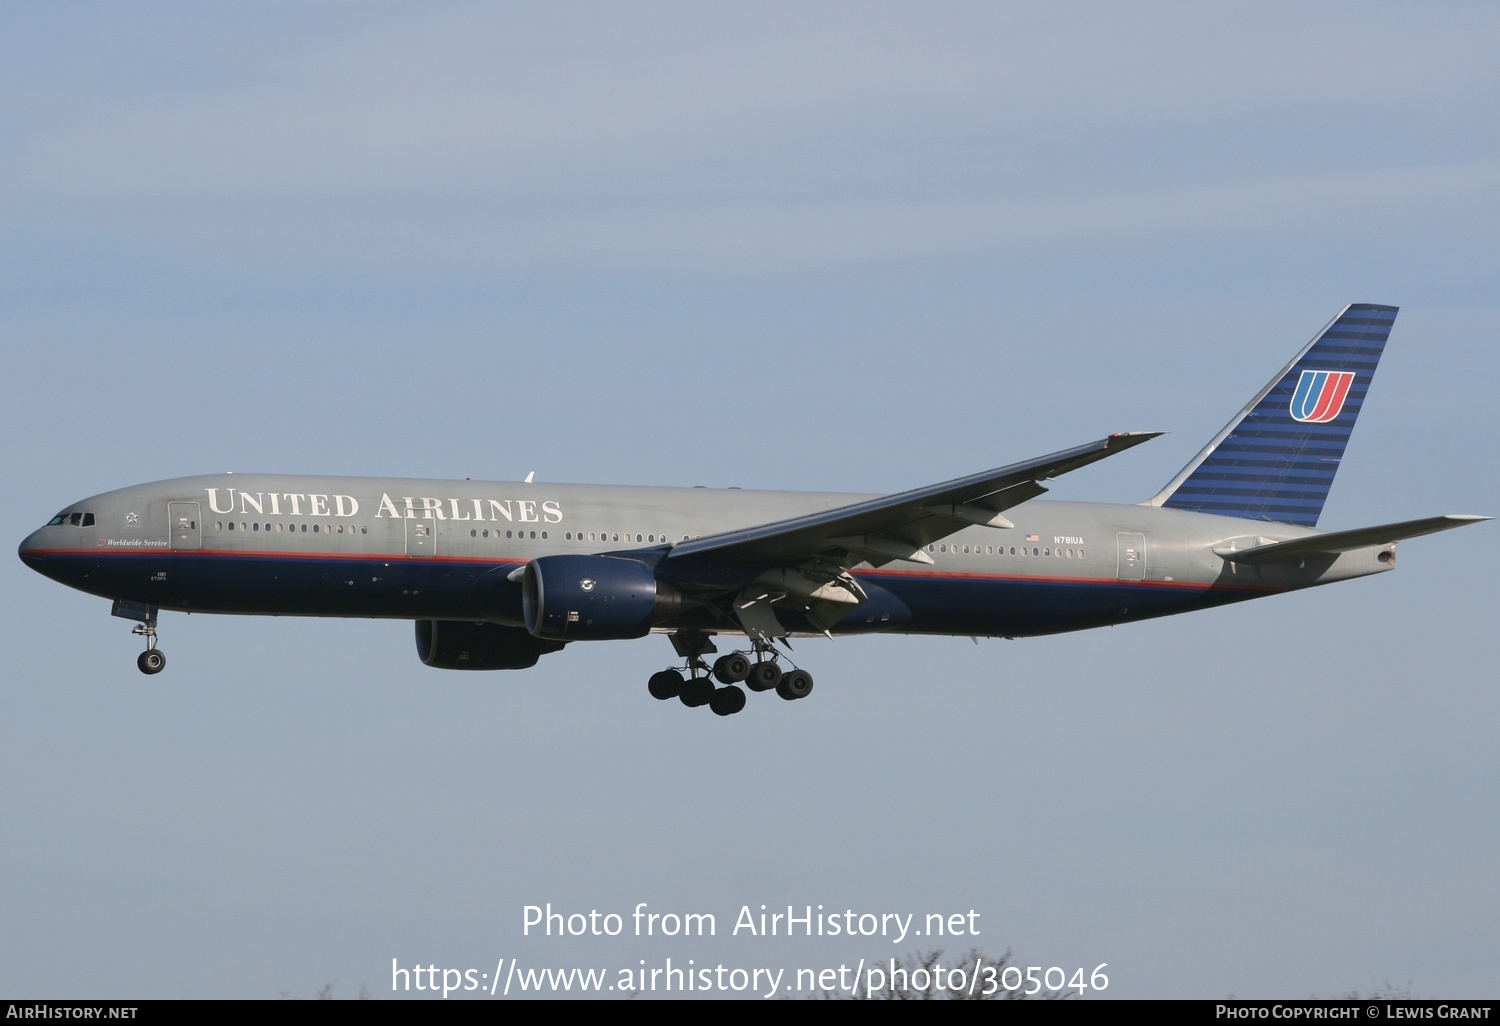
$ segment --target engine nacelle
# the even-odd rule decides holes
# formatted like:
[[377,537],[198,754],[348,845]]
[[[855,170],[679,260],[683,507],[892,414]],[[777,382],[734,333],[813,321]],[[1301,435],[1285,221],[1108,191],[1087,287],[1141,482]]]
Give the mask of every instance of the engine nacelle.
[[653,626],[675,615],[682,603],[676,590],[658,581],[652,567],[634,560],[594,555],[555,555],[539,557],[528,564],[523,580],[522,607],[527,630],[539,638],[559,641],[628,639],[645,636]]
[[445,669],[493,670],[500,669],[521,669],[533,666],[542,655],[562,649],[565,644],[536,637],[521,628],[482,622],[419,620],[415,624],[417,650],[421,661],[428,666]]

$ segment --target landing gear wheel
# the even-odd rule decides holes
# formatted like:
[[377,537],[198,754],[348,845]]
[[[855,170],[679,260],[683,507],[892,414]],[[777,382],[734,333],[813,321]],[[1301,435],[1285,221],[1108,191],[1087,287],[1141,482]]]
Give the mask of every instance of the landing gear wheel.
[[782,679],[782,672],[780,668],[775,662],[767,661],[762,661],[754,664],[750,671],[746,681],[747,686],[758,693],[777,688]]
[[779,696],[784,699],[790,701],[805,698],[813,690],[813,677],[804,670],[795,670],[784,675],[776,689]]
[[694,677],[683,684],[679,698],[684,705],[690,708],[695,708],[709,704],[714,693],[714,688],[710,680],[705,677]]
[[685,683],[682,674],[676,670],[668,669],[654,674],[649,678],[648,685],[649,693],[658,700],[667,700],[680,696]]
[[743,709],[747,700],[745,693],[742,689],[736,686],[732,685],[713,691],[709,704],[713,712],[720,716],[728,716],[737,713]]
[[745,654],[736,652],[725,655],[716,660],[713,667],[713,676],[723,684],[735,684],[746,679],[752,668],[749,660]]
[[159,649],[147,649],[138,657],[137,664],[140,671],[145,674],[151,675],[161,672],[166,662],[164,654]]

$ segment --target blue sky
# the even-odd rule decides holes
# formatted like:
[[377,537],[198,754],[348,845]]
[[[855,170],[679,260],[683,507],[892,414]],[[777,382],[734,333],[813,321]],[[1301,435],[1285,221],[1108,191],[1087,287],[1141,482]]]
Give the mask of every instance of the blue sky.
[[[1493,5],[1107,5],[354,4],[328,3],[23,7],[0,39],[0,275],[8,481],[0,511],[15,542],[74,499],[138,481],[225,470],[895,491],[1139,428],[1172,433],[1058,483],[1057,498],[1133,502],[1151,495],[1324,323],[1353,300],[1403,307],[1321,525],[1336,529],[1445,512],[1493,514],[1500,145]],[[925,913],[979,910],[982,948],[1040,966],[1110,966],[1110,996],[1327,996],[1391,983],[1427,996],[1493,996],[1500,910],[1492,525],[1403,544],[1398,574],[1248,605],[1081,635],[1013,642],[879,637],[797,645],[819,686],[807,703],[755,702],[730,721],[649,700],[643,681],[671,657],[664,639],[572,648],[523,673],[445,674],[419,665],[407,623],[163,616],[167,673],[141,678],[127,622],[12,562],[2,571],[9,663],[2,715],[0,994],[33,996],[250,997],[389,989],[390,960],[486,970],[503,956],[538,967],[694,960],[792,969],[907,953],[885,941],[722,937],[742,904]],[[523,938],[521,907],[546,902],[565,909],[713,911],[723,925],[713,941]]]

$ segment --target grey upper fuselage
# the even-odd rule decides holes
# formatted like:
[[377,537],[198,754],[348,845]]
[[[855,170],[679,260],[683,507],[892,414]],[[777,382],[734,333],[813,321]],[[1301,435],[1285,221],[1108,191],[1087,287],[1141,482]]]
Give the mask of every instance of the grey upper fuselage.
[[[241,474],[224,474],[163,481],[109,492],[67,506],[61,523],[36,530],[21,546],[22,558],[37,570],[87,592],[162,608],[205,612],[520,621],[519,586],[507,578],[518,565],[545,555],[623,553],[653,561],[667,577],[676,569],[666,555],[673,543],[857,503],[866,495],[719,489]],[[1010,636],[1049,633],[1157,616],[1391,569],[1387,545],[1287,564],[1237,565],[1214,553],[1318,534],[1300,527],[1160,508],[1033,499],[1005,511],[1012,528],[969,527],[925,548],[932,565],[900,561],[853,568],[871,599],[834,627],[836,633],[871,631]],[[735,565],[711,568],[737,587]]]

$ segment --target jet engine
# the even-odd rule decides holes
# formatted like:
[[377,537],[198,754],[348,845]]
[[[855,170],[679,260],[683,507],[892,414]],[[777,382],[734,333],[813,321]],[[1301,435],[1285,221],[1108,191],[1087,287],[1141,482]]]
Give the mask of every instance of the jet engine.
[[417,650],[422,663],[436,668],[482,670],[521,669],[533,666],[542,655],[563,649],[564,643],[536,638],[523,629],[484,622],[418,620],[415,625]]
[[522,604],[526,629],[538,638],[557,641],[629,639],[645,636],[653,627],[675,616],[681,607],[681,595],[675,588],[658,580],[652,567],[635,560],[595,555],[551,555],[532,560],[524,570]]

